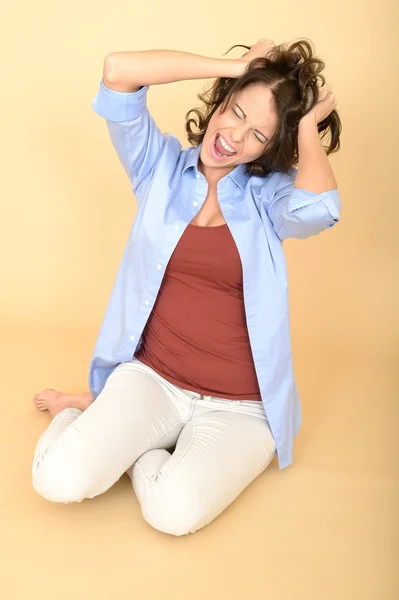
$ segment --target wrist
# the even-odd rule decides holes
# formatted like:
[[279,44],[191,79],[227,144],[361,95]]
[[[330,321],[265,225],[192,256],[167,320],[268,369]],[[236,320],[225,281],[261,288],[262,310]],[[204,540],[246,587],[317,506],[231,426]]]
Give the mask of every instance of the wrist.
[[302,118],[299,123],[299,131],[305,131],[314,130],[318,131],[317,126],[316,120],[314,114],[310,111],[308,114],[303,117]]
[[320,141],[320,138],[316,121],[313,115],[309,114],[303,117],[299,123],[298,130],[298,143],[303,145],[304,144],[313,144],[316,140]]
[[245,61],[238,59],[223,58],[223,73],[222,77],[237,78],[241,77],[244,73],[248,64]]

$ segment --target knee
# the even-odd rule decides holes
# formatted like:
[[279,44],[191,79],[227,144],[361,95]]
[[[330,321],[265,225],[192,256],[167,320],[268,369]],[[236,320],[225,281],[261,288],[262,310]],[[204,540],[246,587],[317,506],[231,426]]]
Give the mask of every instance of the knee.
[[160,532],[175,536],[182,536],[194,533],[209,523],[212,519],[199,497],[192,494],[185,494],[184,490],[178,489],[171,490],[159,489],[154,493],[150,493],[141,504],[142,514],[147,523]]
[[47,461],[45,456],[34,462],[32,469],[32,486],[37,493],[48,501],[59,503],[66,503],[79,502],[88,497],[87,481],[81,469],[75,468],[71,463],[67,464],[52,464],[51,461]]
[[202,518],[201,518],[192,511],[185,511],[178,515],[165,510],[160,507],[156,510],[143,512],[143,517],[149,525],[160,532],[175,536],[182,536],[194,533],[205,525]]

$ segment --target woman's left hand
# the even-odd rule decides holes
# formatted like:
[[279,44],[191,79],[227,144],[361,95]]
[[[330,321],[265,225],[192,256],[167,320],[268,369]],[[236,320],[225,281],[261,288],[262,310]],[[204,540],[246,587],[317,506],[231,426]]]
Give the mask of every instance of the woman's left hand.
[[337,104],[336,98],[334,93],[329,91],[324,88],[319,88],[319,99],[317,103],[310,112],[305,115],[302,120],[304,119],[309,120],[315,120],[316,125],[323,120],[336,108]]

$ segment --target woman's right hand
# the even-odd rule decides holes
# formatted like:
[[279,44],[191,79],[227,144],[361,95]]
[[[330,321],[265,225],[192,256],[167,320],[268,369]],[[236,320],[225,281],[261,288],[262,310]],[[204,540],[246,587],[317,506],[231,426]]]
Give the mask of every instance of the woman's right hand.
[[271,50],[275,47],[275,43],[271,40],[266,39],[262,38],[253,46],[251,48],[244,56],[237,60],[242,61],[247,64],[255,58],[260,57],[266,57],[270,50]]

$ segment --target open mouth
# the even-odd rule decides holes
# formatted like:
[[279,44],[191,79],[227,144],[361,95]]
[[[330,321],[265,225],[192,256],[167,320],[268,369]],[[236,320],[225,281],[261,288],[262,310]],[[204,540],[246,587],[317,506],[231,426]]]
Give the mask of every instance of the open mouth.
[[221,160],[224,159],[234,156],[238,153],[236,152],[230,152],[222,146],[220,139],[220,134],[216,134],[215,139],[212,145],[212,149],[214,154],[217,158]]

